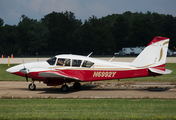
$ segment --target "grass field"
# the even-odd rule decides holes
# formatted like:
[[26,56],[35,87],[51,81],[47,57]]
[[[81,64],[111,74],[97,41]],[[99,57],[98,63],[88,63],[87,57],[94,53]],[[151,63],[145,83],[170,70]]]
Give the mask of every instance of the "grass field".
[[136,99],[132,100],[118,99],[94,99],[90,100],[84,99],[58,99],[60,100],[54,99],[13,99],[15,100],[9,99],[0,99],[0,119],[86,119],[84,120],[91,119],[145,119],[176,119],[176,100],[163,100],[151,99],[153,100],[145,99],[139,99],[141,100]]
[[[7,70],[9,68],[7,64],[0,64],[0,81],[22,81],[26,79],[23,77],[17,76],[6,72],[6,68]],[[18,64],[11,64],[10,67],[17,65]]]
[[[135,78],[125,79],[121,79],[121,81],[167,81],[176,82],[176,63],[166,63],[166,68],[172,70],[173,72],[171,74],[165,75],[155,77],[151,77]],[[7,64],[0,64],[0,81],[25,81],[25,78],[23,77],[18,76],[14,75],[11,74],[6,72],[6,69],[9,68]],[[15,65],[17,64],[11,64],[10,67],[14,66]]]
[[[116,119],[126,120],[130,119],[134,120],[139,119],[143,120],[144,119],[176,119],[176,100],[150,99],[131,99],[133,100],[127,99],[0,99],[0,120],[15,119],[22,119],[33,120],[42,119],[40,120],[47,119],[82,119],[86,120],[101,119],[107,119],[107,120],[111,119],[115,120]],[[176,82],[176,63],[167,63],[166,68],[174,71],[168,75],[159,76],[155,78],[153,77],[138,78],[126,79],[120,81],[169,81]],[[25,78],[10,74],[5,71],[8,67],[7,64],[0,64],[0,81],[25,81]],[[14,64],[10,66],[11,68]]]

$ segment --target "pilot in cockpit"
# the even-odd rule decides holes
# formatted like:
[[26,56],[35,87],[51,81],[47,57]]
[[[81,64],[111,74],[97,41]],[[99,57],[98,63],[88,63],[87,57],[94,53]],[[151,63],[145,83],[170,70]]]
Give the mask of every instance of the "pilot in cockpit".
[[64,63],[63,60],[59,59],[58,58],[57,65],[59,65],[63,66]]

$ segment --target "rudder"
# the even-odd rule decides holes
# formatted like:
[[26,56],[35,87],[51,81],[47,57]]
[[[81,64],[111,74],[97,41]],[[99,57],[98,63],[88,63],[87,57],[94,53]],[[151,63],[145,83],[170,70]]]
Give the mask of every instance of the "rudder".
[[155,37],[147,46],[137,57],[132,63],[132,66],[139,67],[151,67],[163,65],[166,63],[167,52],[169,43],[169,38],[163,37]]

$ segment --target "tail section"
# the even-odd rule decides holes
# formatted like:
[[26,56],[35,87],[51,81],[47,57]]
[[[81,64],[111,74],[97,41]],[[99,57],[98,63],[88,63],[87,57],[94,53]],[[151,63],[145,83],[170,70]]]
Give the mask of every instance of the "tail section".
[[[166,61],[167,53],[169,42],[169,38],[163,37],[155,37],[147,46],[137,57],[132,63],[132,66],[139,67],[148,67],[151,72],[159,73],[162,74],[166,74],[171,73],[167,70],[164,69],[165,65]],[[162,67],[163,69],[161,69]]]

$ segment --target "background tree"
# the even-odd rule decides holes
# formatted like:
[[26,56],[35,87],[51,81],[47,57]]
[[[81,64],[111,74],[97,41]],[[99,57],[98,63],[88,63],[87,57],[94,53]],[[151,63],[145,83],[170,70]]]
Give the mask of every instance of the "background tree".
[[114,24],[113,27],[113,33],[115,40],[116,46],[116,50],[119,50],[127,44],[129,43],[126,41],[125,41],[127,36],[129,33],[129,24],[128,19],[126,19],[123,15],[119,15],[117,19],[116,19]]
[[4,22],[2,18],[0,18],[0,26],[3,26]]
[[51,46],[52,46],[49,51],[50,51],[68,52],[72,50],[71,49],[74,43],[73,41],[74,41],[71,37],[73,33],[77,28],[81,26],[82,22],[79,20],[75,19],[74,13],[65,11],[67,12],[63,13],[63,12],[61,13],[53,12],[49,14],[44,16],[45,17],[41,19],[43,24],[48,27],[49,32],[48,45]]
[[9,55],[13,53],[16,56],[35,56],[37,51],[41,55],[52,55],[65,53],[78,54],[82,54],[86,55],[93,51],[95,55],[113,55],[113,53],[118,51],[125,47],[146,46],[155,36],[159,36],[168,37],[171,39],[170,43],[169,48],[173,50],[173,46],[176,46],[176,18],[171,15],[167,15],[149,12],[145,13],[139,12],[133,13],[129,11],[122,14],[114,14],[110,15],[97,19],[96,16],[89,17],[84,23],[80,20],[70,11],[60,12],[54,12],[54,11],[46,15],[39,21],[30,18],[24,15],[20,16],[20,21],[17,26],[5,25],[3,19],[0,18],[0,53],[3,54]]
[[31,19],[24,15],[22,15],[21,18],[22,20],[20,22],[17,27],[20,34],[20,36],[18,42],[19,49],[18,50],[18,54],[25,54],[29,55],[34,54],[39,51],[45,50],[47,47],[48,30],[47,29],[41,22],[39,22],[36,20]]

